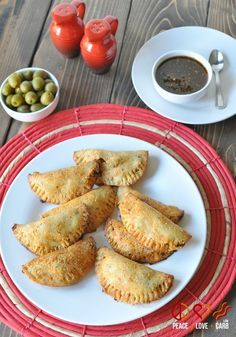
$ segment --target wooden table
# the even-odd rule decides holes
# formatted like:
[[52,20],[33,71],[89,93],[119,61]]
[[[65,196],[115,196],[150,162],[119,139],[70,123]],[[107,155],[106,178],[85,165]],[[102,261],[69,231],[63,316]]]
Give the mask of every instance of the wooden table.
[[[20,68],[30,66],[37,66],[45,68],[55,74],[61,85],[61,93],[59,105],[57,110],[65,109],[80,105],[104,102],[108,102],[145,107],[144,103],[138,97],[132,85],[131,78],[131,68],[134,57],[143,44],[149,39],[161,31],[174,27],[190,25],[208,26],[222,31],[236,38],[236,0],[230,0],[94,0],[85,0],[86,6],[85,22],[92,18],[101,18],[108,14],[117,16],[119,20],[119,27],[117,35],[118,47],[118,54],[110,72],[101,76],[92,74],[84,65],[80,56],[71,60],[66,59],[55,50],[51,43],[48,29],[51,18],[50,13],[52,8],[61,1],[55,0],[0,0],[0,83],[10,73]],[[209,142],[219,154],[234,176],[236,171],[235,155],[236,151],[236,118],[233,117],[225,121],[209,125],[189,126]],[[236,309],[235,286],[226,298],[227,303],[233,307],[227,317],[230,325],[230,330],[215,330],[213,317],[207,320],[210,327],[208,331],[200,330],[192,332],[190,336],[214,336],[231,337],[235,336],[236,326],[235,319]],[[26,126],[9,118],[4,111],[0,108],[0,144],[1,146],[20,130]],[[5,326],[0,324],[0,337],[13,337],[20,336]]]

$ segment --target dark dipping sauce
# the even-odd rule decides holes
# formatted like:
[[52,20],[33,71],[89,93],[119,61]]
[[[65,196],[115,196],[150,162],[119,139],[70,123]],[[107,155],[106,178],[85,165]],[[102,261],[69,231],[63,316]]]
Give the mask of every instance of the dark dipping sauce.
[[181,95],[194,93],[204,87],[207,82],[208,78],[207,72],[204,66],[200,63],[194,59],[190,57],[181,56],[177,56],[168,59],[162,62],[157,68],[155,76],[156,76],[156,80],[160,87],[171,93],[177,94]]

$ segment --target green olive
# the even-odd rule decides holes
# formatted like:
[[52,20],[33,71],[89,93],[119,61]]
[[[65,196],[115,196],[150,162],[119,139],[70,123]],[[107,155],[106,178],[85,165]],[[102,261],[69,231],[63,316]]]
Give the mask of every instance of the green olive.
[[38,70],[34,72],[33,77],[33,78],[38,77],[40,77],[44,79],[47,79],[48,75],[45,71],[41,70]]
[[29,92],[25,94],[25,102],[30,105],[31,105],[37,102],[38,98],[37,94],[35,92],[31,91],[29,91]]
[[45,81],[45,84],[53,82],[52,83],[54,82],[49,78],[48,77]]
[[15,88],[19,86],[22,80],[20,74],[18,73],[14,73],[11,75],[10,76],[8,80],[9,85],[13,88],[15,89]]
[[45,87],[45,91],[51,92],[54,96],[55,95],[57,91],[57,87],[54,83],[50,82],[51,83],[47,83]]
[[44,92],[41,97],[40,101],[42,104],[46,106],[50,104],[54,99],[54,97],[52,93],[50,92]]
[[22,95],[20,94],[16,94],[12,96],[11,101],[12,106],[17,107],[18,107],[24,103],[24,99]]
[[44,108],[45,106],[42,104],[40,103],[36,103],[32,105],[31,106],[30,108],[31,112],[35,112]]
[[22,106],[17,107],[17,111],[20,112],[24,113],[29,112],[30,112],[30,106],[25,104],[24,105],[20,105]]
[[43,90],[39,90],[41,91],[37,91],[37,94],[39,98],[40,98],[45,91]]
[[41,77],[34,77],[32,81],[32,85],[34,89],[34,90],[39,91],[43,89],[45,84],[45,82],[43,78]]
[[31,81],[33,77],[33,72],[31,70],[27,70],[23,72],[24,79],[30,81]]
[[23,81],[20,86],[20,88],[22,92],[22,93],[26,93],[30,91],[32,91],[33,87],[32,89],[32,85],[30,81]]
[[18,72],[17,74],[18,74],[22,82],[24,79],[24,77],[22,72]]
[[21,91],[20,87],[16,87],[18,88],[15,88],[15,93],[18,94],[22,94],[22,89]]
[[3,94],[1,95],[7,96],[14,93],[14,89],[11,87],[9,83],[5,83],[5,84],[2,89],[1,93]]
[[13,107],[11,103],[11,100],[13,96],[14,95],[8,95],[5,100],[6,105],[10,108],[14,108]]

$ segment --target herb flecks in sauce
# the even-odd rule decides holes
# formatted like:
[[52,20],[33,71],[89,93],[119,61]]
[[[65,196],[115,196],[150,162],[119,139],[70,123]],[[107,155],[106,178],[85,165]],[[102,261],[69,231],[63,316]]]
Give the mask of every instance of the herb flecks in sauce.
[[156,80],[159,85],[164,89],[169,92],[182,95],[192,93],[197,91],[204,87],[208,79],[208,75],[206,70],[204,66],[196,60],[192,58],[188,57],[180,56],[172,57],[164,61],[157,67],[156,74]]

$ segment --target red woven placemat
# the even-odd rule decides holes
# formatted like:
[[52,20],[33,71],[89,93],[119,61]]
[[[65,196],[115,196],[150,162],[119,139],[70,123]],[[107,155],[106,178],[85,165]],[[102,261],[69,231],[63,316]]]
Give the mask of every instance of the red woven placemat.
[[[15,177],[28,162],[40,153],[53,145],[70,138],[99,133],[120,134],[135,137],[154,144],[171,155],[184,166],[196,183],[201,193],[206,208],[208,225],[208,237],[204,256],[200,266],[191,281],[178,296],[162,308],[140,319],[123,324],[101,327],[73,324],[54,318],[33,305],[20,293],[8,275],[0,258],[0,320],[24,336],[39,337],[64,336],[128,336],[140,337],[145,336],[184,336],[195,328],[196,322],[200,322],[210,314],[209,307],[213,310],[223,299],[230,289],[235,279],[236,245],[235,246],[236,193],[235,184],[229,172],[220,158],[207,142],[187,127],[164,118],[151,111],[139,108],[108,104],[98,104],[71,109],[57,113],[44,120],[40,121],[14,137],[0,150],[0,205],[8,189]],[[183,303],[192,309],[195,304],[200,304],[198,311],[190,310],[184,321],[188,324],[188,330],[173,330],[172,323],[176,321],[172,314],[173,310],[179,303]]]

